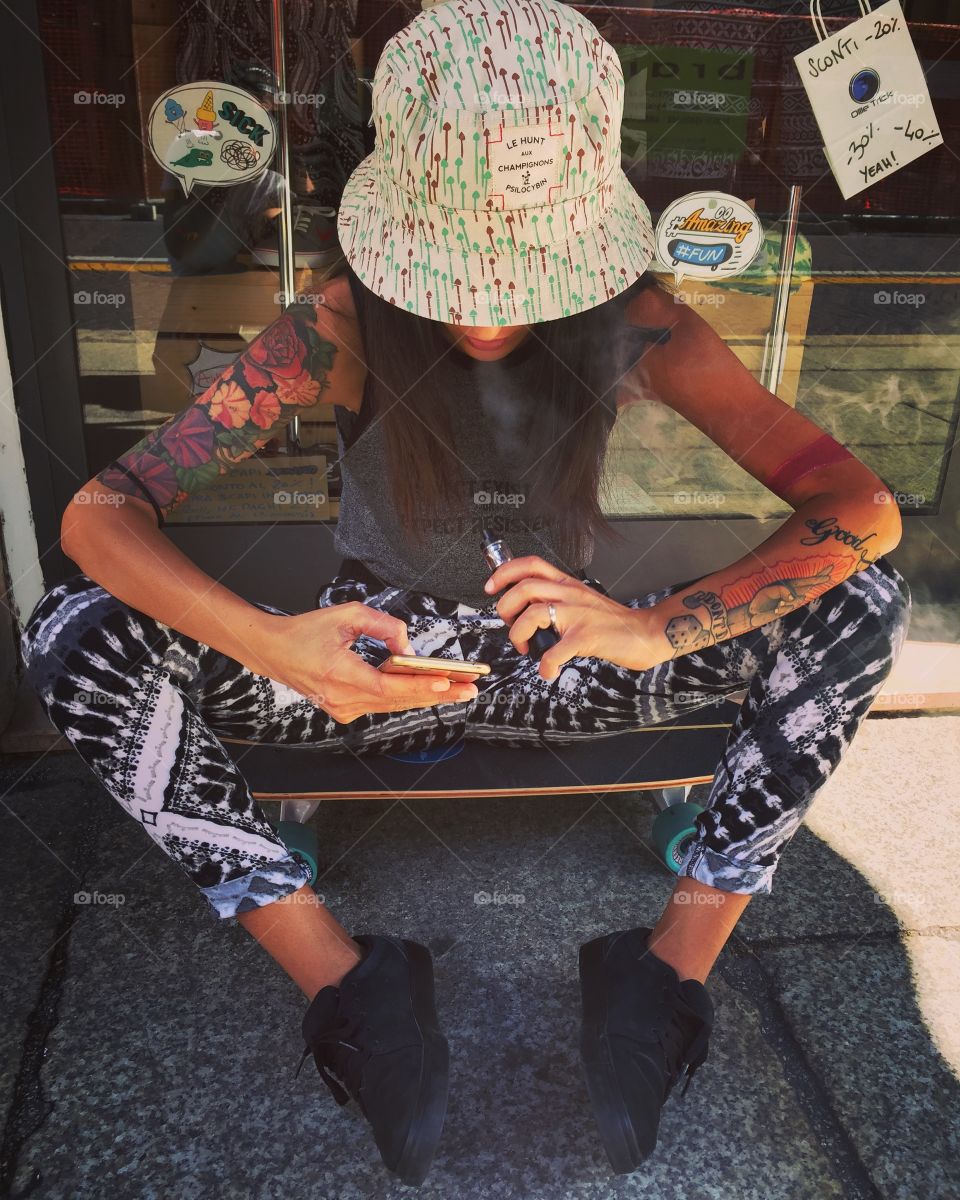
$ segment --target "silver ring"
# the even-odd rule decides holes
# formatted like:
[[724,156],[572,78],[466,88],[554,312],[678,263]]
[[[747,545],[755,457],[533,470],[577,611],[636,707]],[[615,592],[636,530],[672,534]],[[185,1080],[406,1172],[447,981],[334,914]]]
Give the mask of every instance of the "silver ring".
[[557,629],[557,612],[554,603],[550,602],[548,605],[548,612],[552,626],[556,632],[560,632]]

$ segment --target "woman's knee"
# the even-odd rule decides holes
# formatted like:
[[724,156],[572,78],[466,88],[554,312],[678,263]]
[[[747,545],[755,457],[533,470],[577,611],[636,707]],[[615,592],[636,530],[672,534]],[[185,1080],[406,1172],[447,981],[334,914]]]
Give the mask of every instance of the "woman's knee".
[[22,630],[20,641],[25,673],[38,694],[44,695],[58,679],[70,673],[69,660],[74,650],[92,636],[102,643],[104,631],[109,628],[112,614],[124,606],[122,602],[84,574],[79,573],[49,588],[35,605]]
[[879,556],[869,567],[849,577],[841,586],[842,594],[838,596],[839,606],[830,604],[832,591],[821,597],[826,604],[821,614],[841,632],[845,647],[861,655],[870,652],[873,657],[889,656],[892,663],[899,654],[907,635],[912,607],[911,589],[903,576],[885,556]]
[[912,594],[908,582],[899,571],[885,556],[881,556],[861,574],[865,587],[864,592],[872,612],[876,614],[878,622],[890,640],[901,644],[905,638],[909,625],[912,608]]

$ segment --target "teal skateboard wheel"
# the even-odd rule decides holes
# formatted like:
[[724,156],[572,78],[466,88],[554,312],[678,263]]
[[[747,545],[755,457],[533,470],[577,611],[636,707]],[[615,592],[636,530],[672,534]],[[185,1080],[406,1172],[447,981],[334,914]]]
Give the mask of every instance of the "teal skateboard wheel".
[[318,875],[318,845],[316,832],[313,826],[292,821],[281,821],[277,828],[277,834],[292,855],[301,859],[308,865],[311,871],[310,885],[315,885]]
[[696,834],[696,817],[703,811],[702,807],[691,802],[686,802],[669,806],[658,814],[653,827],[653,837],[655,848],[669,869],[676,874],[679,870],[685,852],[690,842]]

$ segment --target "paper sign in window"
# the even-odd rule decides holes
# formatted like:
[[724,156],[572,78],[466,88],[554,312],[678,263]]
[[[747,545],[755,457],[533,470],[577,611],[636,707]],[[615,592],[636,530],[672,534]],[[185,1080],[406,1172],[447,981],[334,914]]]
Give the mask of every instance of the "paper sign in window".
[[801,53],[794,59],[822,134],[826,156],[844,197],[848,198],[943,143],[923,72],[898,0],[891,0]]

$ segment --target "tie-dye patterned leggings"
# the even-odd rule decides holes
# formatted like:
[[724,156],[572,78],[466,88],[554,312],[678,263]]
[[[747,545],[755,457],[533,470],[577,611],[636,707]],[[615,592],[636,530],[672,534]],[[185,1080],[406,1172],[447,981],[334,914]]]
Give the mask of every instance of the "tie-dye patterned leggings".
[[[250,792],[241,770],[219,737],[313,745],[327,751],[401,753],[463,737],[527,746],[601,737],[672,718],[736,692],[746,691],[719,761],[709,800],[679,872],[716,888],[745,894],[769,893],[779,858],[813,800],[848,748],[904,645],[912,597],[901,574],[884,557],[809,603],[748,633],[636,673],[595,659],[574,659],[551,684],[541,679],[532,660],[515,652],[492,603],[481,609],[391,588],[377,592],[362,582],[339,577],[319,592],[319,606],[358,600],[405,618],[415,651],[488,662],[494,667],[473,703],[362,717],[341,726],[302,695],[125,604],[81,573],[49,589],[34,608],[21,638],[28,675],[55,726],[67,737],[109,792],[196,884],[220,917],[231,917],[299,889],[309,872],[281,843]],[[647,607],[689,584],[672,585],[629,602],[631,607]],[[355,649],[369,661],[380,661],[383,646],[362,637]]]

